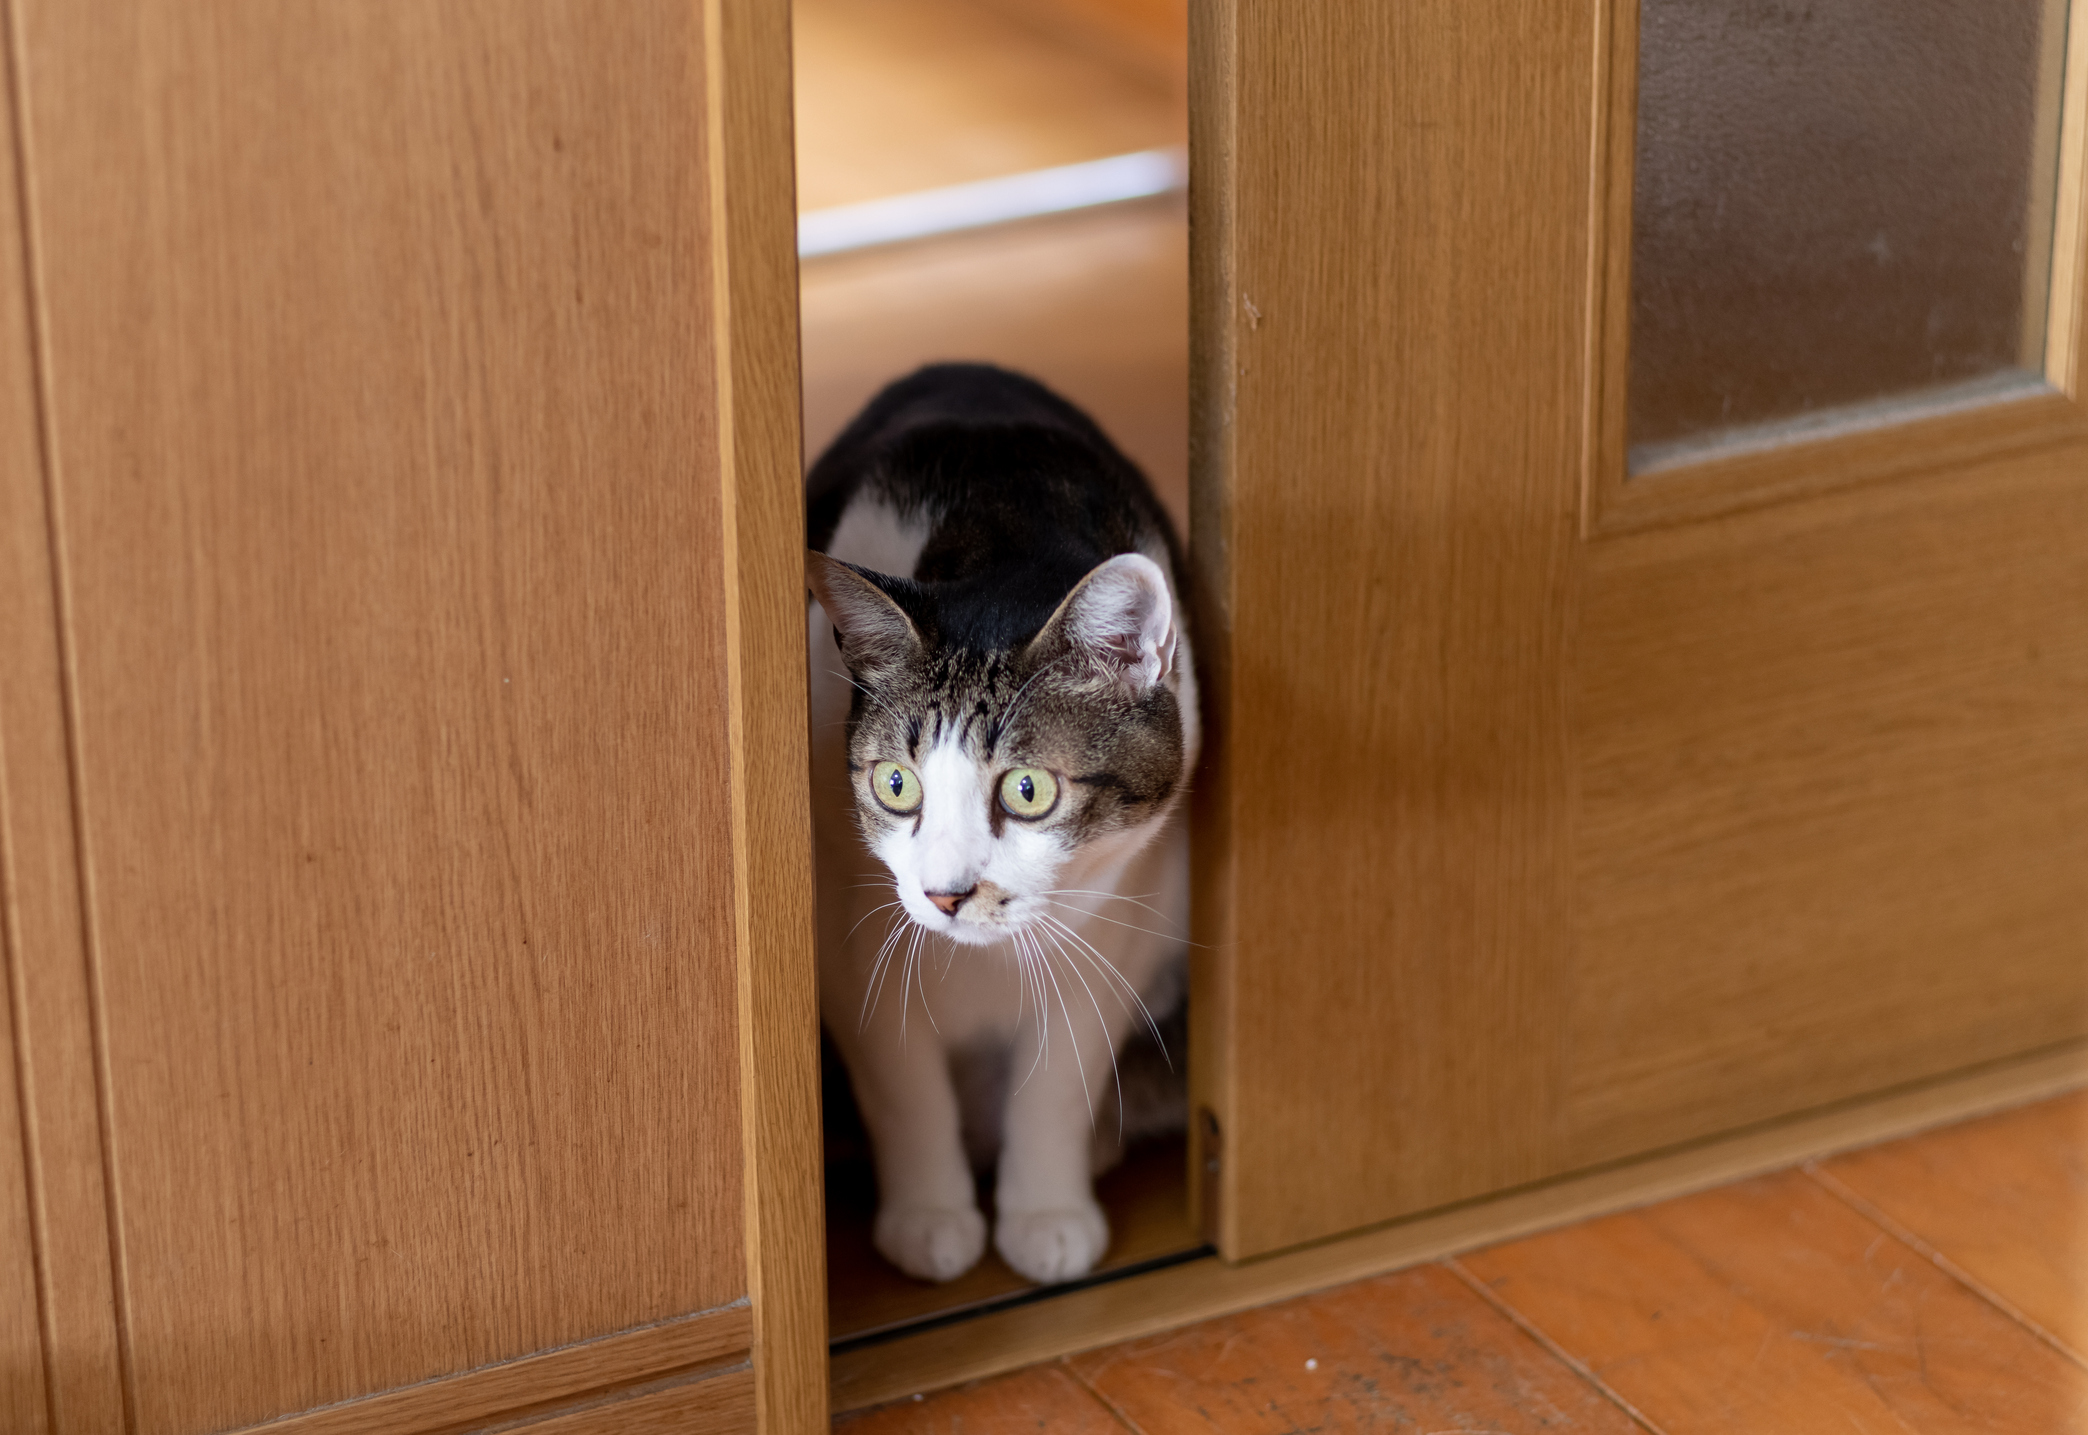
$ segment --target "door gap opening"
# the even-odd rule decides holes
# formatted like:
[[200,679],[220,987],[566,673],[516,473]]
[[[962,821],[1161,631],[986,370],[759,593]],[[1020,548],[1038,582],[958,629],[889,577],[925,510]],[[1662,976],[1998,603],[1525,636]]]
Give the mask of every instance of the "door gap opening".
[[[1032,375],[1084,409],[1147,475],[1185,542],[1188,528],[1188,279],[1183,147],[1187,138],[1185,0],[796,0],[794,11],[805,445],[809,463],[883,385],[931,361],[982,360]],[[867,1140],[839,1057],[827,1041],[823,1053],[830,1348],[843,1350],[1195,1258],[1209,1250],[1189,1221],[1187,1154],[1181,1134],[1137,1142],[1095,1188],[1111,1224],[1111,1245],[1091,1275],[1058,1286],[1033,1286],[990,1249],[969,1273],[943,1286],[920,1283],[888,1264],[871,1246],[876,1190]],[[1186,1030],[1177,1022],[1168,1044],[1177,1069],[1186,1067]],[[990,1181],[982,1181],[981,1210],[992,1216]]]

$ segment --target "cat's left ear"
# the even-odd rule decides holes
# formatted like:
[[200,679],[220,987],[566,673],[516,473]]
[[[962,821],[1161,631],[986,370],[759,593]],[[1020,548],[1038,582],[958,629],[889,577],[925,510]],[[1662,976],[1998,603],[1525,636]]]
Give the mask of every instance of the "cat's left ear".
[[903,610],[867,571],[809,548],[806,555],[806,583],[833,624],[845,663],[859,673],[873,673],[900,663],[921,649],[919,630]]
[[1177,642],[1173,601],[1163,572],[1153,560],[1137,552],[1115,556],[1090,571],[1071,591],[1031,645],[1031,653],[1041,654],[1053,647],[1069,647],[1111,674],[1124,689],[1135,695],[1164,680],[1172,670]]

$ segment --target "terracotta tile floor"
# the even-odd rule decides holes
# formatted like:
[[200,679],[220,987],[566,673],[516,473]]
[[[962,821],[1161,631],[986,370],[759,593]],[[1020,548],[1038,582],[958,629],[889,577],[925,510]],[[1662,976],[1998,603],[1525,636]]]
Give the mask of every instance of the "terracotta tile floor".
[[1465,1435],[1534,1431],[1703,1433],[1707,1432],[2046,1435],[2088,1431],[2088,1093],[2078,1093],[1840,1157],[844,1418],[845,1435],[1143,1432],[1147,1435],[1277,1435],[1350,1430]]

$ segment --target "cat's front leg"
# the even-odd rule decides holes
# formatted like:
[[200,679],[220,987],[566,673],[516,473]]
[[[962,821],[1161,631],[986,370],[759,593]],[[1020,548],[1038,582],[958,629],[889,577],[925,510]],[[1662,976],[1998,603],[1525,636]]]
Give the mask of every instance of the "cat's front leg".
[[1094,1123],[1111,1111],[1113,1051],[1121,1033],[1096,1023],[1091,1014],[1089,1021],[1074,1020],[1070,1034],[1062,1018],[1056,1025],[1047,1060],[1035,1066],[1026,1078],[1018,1075],[1007,1102],[996,1190],[995,1248],[1014,1270],[1039,1283],[1061,1282],[1087,1274],[1108,1249],[1109,1225],[1093,1194],[1091,1163]]
[[987,1226],[977,1206],[974,1181],[962,1147],[959,1112],[946,1052],[930,1032],[913,1031],[902,1041],[898,1034],[875,1022],[867,1033],[843,1045],[857,1098],[872,1138],[879,1185],[879,1208],[873,1229],[873,1243],[886,1258],[908,1274],[924,1280],[946,1282],[968,1271],[984,1252]]

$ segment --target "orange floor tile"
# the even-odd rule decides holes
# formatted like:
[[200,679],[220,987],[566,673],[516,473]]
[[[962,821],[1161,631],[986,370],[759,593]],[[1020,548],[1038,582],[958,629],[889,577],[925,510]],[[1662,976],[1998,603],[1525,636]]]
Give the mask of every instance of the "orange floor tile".
[[1053,1435],[1122,1435],[1123,1426],[1091,1392],[1061,1368],[1046,1365],[968,1388],[890,1405],[845,1422],[851,1435],[995,1435],[1048,1431]]
[[1428,1266],[1075,1358],[1069,1368],[1135,1428],[1153,1435],[1281,1435],[1314,1430],[1497,1430],[1513,1424],[1529,1429],[1628,1435],[1637,1428],[1626,1415],[1444,1267]]
[[[2088,1092],[1820,1163],[1820,1174],[1881,1220],[1915,1237],[1963,1277],[2074,1351],[2088,1356]],[[2039,1232],[2038,1242],[2023,1241],[2025,1231]]]
[[1947,1435],[2085,1435],[2088,1425],[2088,1096],[2085,1092],[1222,1319],[841,1419],[847,1435],[906,1432],[1133,1431],[1145,1435],[1285,1435],[1304,1432],[1393,1431],[1440,1435],[1562,1430],[1690,1435]]
[[2088,1412],[2088,1373],[1803,1173],[1791,1171],[1468,1256],[1463,1264],[1502,1299],[1665,1430],[2062,1431]]

